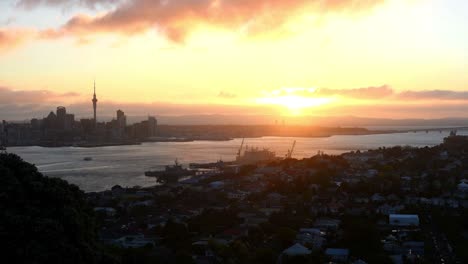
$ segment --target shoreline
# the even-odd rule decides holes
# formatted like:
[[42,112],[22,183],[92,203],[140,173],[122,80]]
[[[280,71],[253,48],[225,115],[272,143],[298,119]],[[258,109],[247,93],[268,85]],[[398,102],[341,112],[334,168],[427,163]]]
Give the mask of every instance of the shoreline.
[[370,130],[345,133],[329,133],[331,134],[318,133],[311,135],[295,135],[275,134],[258,136],[254,135],[242,137],[222,137],[216,136],[211,138],[209,137],[194,137],[192,138],[188,137],[184,138],[174,137],[158,137],[145,139],[140,141],[118,142],[105,142],[99,143],[91,142],[73,143],[69,142],[65,143],[47,143],[31,144],[7,145],[4,147],[32,147],[55,148],[67,147],[84,148],[97,148],[101,147],[124,146],[140,145],[143,143],[175,143],[207,141],[215,142],[228,141],[243,138],[257,138],[268,137],[291,138],[328,138],[334,136],[362,136],[369,135],[392,134],[405,133],[438,132],[467,129],[464,127],[447,127],[445,128],[410,129],[400,130]]
[[334,136],[360,136],[365,135],[388,134],[401,133],[414,132],[412,131],[400,131],[396,130],[380,131],[372,131],[368,131],[363,133],[344,133],[328,134],[304,135],[272,135],[252,136],[225,138],[216,137],[212,138],[166,138],[162,137],[160,138],[146,139],[141,141],[131,142],[117,142],[89,143],[60,143],[32,144],[10,145],[6,145],[6,147],[32,147],[55,148],[65,147],[88,148],[94,148],[116,146],[123,146],[140,145],[143,143],[155,143],[159,142],[164,143],[171,143],[205,141],[230,141],[235,139],[244,138],[280,137],[289,138],[287,137],[308,138],[326,138]]

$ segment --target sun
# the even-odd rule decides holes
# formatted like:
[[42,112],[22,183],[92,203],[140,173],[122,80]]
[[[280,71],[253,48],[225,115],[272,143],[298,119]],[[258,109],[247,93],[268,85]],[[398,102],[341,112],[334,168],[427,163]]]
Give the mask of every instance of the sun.
[[312,108],[317,108],[331,103],[333,100],[332,98],[328,98],[320,97],[321,98],[313,97],[306,97],[295,95],[281,95],[281,96],[261,98],[258,101],[259,103],[279,106],[285,109],[291,115],[299,115],[303,114],[304,110]]

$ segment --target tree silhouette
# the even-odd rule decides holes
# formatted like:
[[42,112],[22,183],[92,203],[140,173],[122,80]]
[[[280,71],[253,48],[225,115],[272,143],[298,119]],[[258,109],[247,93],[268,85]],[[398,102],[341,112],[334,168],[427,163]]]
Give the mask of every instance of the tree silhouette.
[[92,208],[88,205],[84,194],[77,186],[68,184],[65,180],[45,177],[39,172],[35,166],[24,161],[19,157],[13,154],[0,154],[0,239],[4,244],[2,248],[3,252],[3,258],[15,263],[94,263],[113,262],[111,258],[107,257],[100,252],[96,237],[96,226]]

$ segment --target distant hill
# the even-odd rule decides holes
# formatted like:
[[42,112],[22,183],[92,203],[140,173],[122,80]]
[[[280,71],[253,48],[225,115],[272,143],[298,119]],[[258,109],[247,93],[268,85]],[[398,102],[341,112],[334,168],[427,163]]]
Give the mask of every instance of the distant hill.
[[[175,116],[161,115],[156,115],[159,124],[170,125],[272,125],[276,124],[316,126],[327,127],[362,127],[371,129],[382,126],[386,129],[398,129],[403,126],[407,129],[423,127],[468,127],[468,118],[454,118],[424,119],[401,119],[379,118],[371,118],[351,116],[330,116],[326,117],[316,116],[285,116],[263,115],[179,115]],[[126,121],[130,124],[140,122],[147,119],[147,116],[128,115]],[[114,117],[106,115],[99,117],[99,121],[110,121]],[[24,123],[28,123],[30,120],[17,120],[11,122]],[[82,118],[77,115],[76,120]]]

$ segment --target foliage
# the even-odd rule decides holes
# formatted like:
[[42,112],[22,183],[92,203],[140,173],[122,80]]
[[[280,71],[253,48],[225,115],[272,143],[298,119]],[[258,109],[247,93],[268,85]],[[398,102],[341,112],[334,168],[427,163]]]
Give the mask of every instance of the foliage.
[[8,259],[17,263],[93,263],[113,261],[100,252],[96,239],[96,229],[93,209],[88,206],[84,193],[77,186],[69,184],[61,179],[44,177],[34,165],[25,162],[17,156],[12,154],[0,154],[0,240],[4,242],[2,259]]

